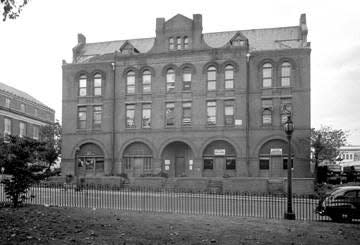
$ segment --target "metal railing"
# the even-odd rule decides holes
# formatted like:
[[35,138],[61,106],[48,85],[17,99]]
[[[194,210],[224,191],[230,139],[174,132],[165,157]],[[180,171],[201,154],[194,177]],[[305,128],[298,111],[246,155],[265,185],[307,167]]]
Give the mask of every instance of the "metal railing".
[[[55,206],[70,207],[113,209],[134,211],[176,213],[183,214],[252,217],[275,219],[283,219],[287,206],[287,199],[285,194],[251,193],[246,192],[216,193],[209,191],[196,191],[187,189],[165,188],[139,187],[122,187],[106,185],[83,185],[77,189],[75,185],[40,183],[31,187],[27,194],[28,198],[25,203]],[[326,220],[330,219],[325,216],[321,216],[314,212],[319,200],[311,196],[301,196],[293,195],[293,209],[297,220],[309,220],[313,221]],[[0,202],[9,202],[5,195],[3,185],[0,183]]]

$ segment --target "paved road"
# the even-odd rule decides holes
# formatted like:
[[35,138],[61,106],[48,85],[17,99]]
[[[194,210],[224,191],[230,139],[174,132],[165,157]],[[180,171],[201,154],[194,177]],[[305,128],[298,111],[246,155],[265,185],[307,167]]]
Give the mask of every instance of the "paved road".
[[[287,199],[280,196],[275,197],[267,195],[262,196],[240,195],[223,195],[209,194],[187,193],[137,191],[123,190],[85,190],[77,191],[73,188],[55,188],[33,187],[28,193],[34,197],[26,202],[37,204],[42,204],[73,207],[98,208],[106,208],[137,211],[164,212],[174,213],[193,214],[230,216],[264,217],[262,218],[283,218],[285,212],[287,208]],[[326,217],[322,217],[314,213],[318,200],[314,199],[300,198],[293,198],[293,208],[297,219],[306,220],[326,220]],[[3,191],[0,187],[0,200],[4,198]]]

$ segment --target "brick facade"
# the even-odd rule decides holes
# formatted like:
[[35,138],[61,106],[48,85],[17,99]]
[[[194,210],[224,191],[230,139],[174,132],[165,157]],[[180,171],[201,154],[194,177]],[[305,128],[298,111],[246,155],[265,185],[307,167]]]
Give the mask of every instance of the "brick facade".
[[[112,176],[124,173],[134,177],[166,172],[172,177],[221,177],[285,177],[284,160],[287,156],[286,139],[281,122],[284,103],[290,104],[293,119],[296,129],[293,136],[293,151],[294,177],[299,178],[311,177],[309,166],[310,107],[310,45],[306,39],[307,31],[305,15],[302,15],[298,26],[216,33],[202,33],[202,16],[195,14],[192,20],[179,14],[167,21],[158,17],[156,24],[156,37],[152,38],[98,43],[86,43],[85,35],[79,34],[77,46],[73,50],[73,63],[63,63],[63,139],[62,168],[63,174],[90,176]],[[264,85],[264,64],[271,64],[271,87]],[[207,112],[207,102],[216,102],[216,116],[210,119]],[[101,126],[96,128],[94,109],[98,105],[102,110]],[[142,121],[142,107],[151,105],[151,120]],[[101,95],[95,94],[96,74],[101,74]],[[191,118],[184,120],[184,103],[191,103]],[[216,69],[215,89],[211,90],[211,84],[210,66]],[[175,86],[167,83],[169,68],[175,72]],[[191,72],[191,86],[183,83],[185,71]],[[145,87],[148,77],[144,78],[145,70],[151,73],[151,90]],[[270,123],[264,123],[264,112],[267,108],[270,113]],[[127,116],[132,115],[129,108],[134,108],[134,120],[128,120]],[[281,71],[285,63],[290,67],[289,72]],[[84,144],[95,150],[82,151]],[[166,126],[167,116],[172,115],[170,124]],[[133,73],[135,77],[135,89],[131,79]],[[288,85],[281,84],[281,80],[290,81]],[[272,148],[278,155],[270,154]],[[261,158],[265,167],[260,168]],[[232,69],[233,77],[226,69]],[[99,147],[103,153],[95,153]],[[74,164],[76,156],[79,164]]]

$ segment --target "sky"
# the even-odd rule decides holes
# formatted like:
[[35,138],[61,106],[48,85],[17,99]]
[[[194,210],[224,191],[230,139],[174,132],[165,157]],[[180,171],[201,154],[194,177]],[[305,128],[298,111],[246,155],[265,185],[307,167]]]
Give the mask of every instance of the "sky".
[[72,62],[72,48],[77,44],[77,33],[84,33],[88,42],[95,42],[155,37],[155,22],[157,17],[163,17],[167,20],[179,13],[191,18],[193,14],[203,14],[203,33],[298,25],[300,14],[306,13],[309,32],[308,39],[311,43],[311,127],[318,128],[322,125],[349,131],[348,143],[360,146],[360,2],[356,0],[333,1],[289,0],[254,0],[250,1],[232,0],[213,1],[207,0],[187,0],[177,1],[155,0],[151,1],[141,0],[125,1],[109,0],[31,0],[17,20],[0,21],[0,81],[28,93],[55,110],[57,119],[61,120],[62,98],[62,60]]

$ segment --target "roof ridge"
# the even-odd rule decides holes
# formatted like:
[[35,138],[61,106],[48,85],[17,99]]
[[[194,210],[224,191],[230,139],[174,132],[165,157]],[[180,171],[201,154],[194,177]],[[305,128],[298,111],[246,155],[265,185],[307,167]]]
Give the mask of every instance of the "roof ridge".
[[93,44],[99,44],[104,43],[117,42],[121,42],[130,41],[128,42],[135,40],[142,40],[151,39],[155,39],[155,37],[150,37],[148,38],[144,38],[130,39],[114,40],[110,41],[106,41],[96,42],[87,43],[84,45]]
[[274,27],[264,28],[252,29],[240,30],[224,31],[216,32],[202,33],[205,34],[210,34],[221,33],[238,32],[250,31],[259,30],[265,30],[278,29],[295,28],[300,26],[287,26],[285,27]]

